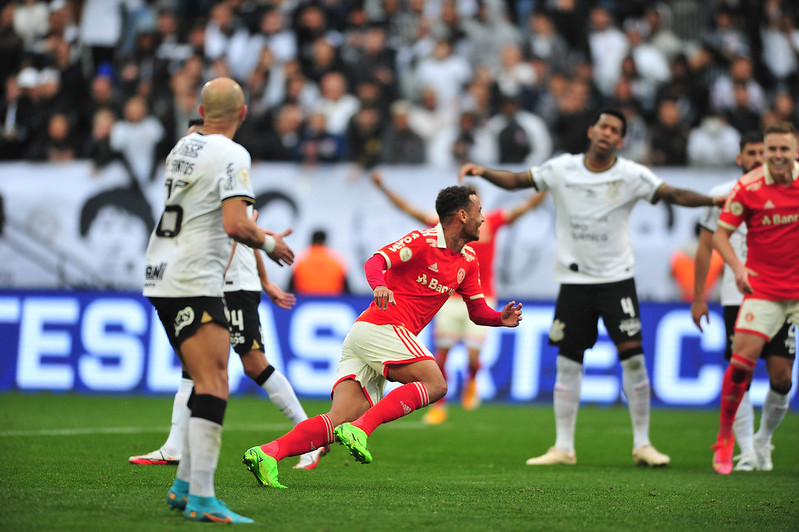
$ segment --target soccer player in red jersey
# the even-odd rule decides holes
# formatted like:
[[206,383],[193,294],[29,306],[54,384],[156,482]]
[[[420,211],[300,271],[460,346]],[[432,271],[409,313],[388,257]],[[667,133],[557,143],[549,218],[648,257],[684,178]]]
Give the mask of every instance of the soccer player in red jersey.
[[[267,444],[251,448],[245,452],[243,462],[262,485],[279,487],[277,463],[284,458],[304,453],[337,441],[345,445],[359,462],[370,463],[372,458],[367,446],[367,437],[381,424],[395,420],[440,399],[446,394],[447,384],[432,354],[416,337],[451,295],[457,291],[466,302],[471,320],[482,325],[516,327],[521,320],[521,305],[511,301],[499,313],[485,303],[480,280],[478,259],[468,243],[478,240],[480,228],[484,220],[479,199],[472,187],[452,186],[442,190],[435,201],[440,222],[435,227],[410,233],[375,253],[365,264],[366,277],[373,290],[374,302],[358,318],[344,341],[330,411],[297,424],[289,433]],[[404,384],[382,397],[386,381],[396,381]]]
[[[476,385],[476,375],[481,366],[479,358],[482,346],[486,339],[487,329],[472,322],[469,318],[467,309],[461,297],[455,294],[443,305],[434,322],[433,339],[435,350],[435,357],[445,379],[447,379],[445,364],[450,350],[461,341],[468,352],[467,378],[461,393],[461,400],[465,410],[474,410],[479,406],[480,400]],[[470,244],[479,261],[481,282],[485,299],[488,305],[494,309],[497,301],[494,280],[494,260],[496,248],[496,236],[500,228],[512,224],[524,214],[539,205],[546,195],[544,191],[531,196],[520,204],[508,209],[498,209],[488,212],[481,228],[479,240]],[[381,192],[399,209],[429,227],[435,226],[440,221],[434,212],[426,212],[413,205],[384,185],[380,172],[372,172],[372,181]],[[446,397],[431,405],[423,418],[424,423],[435,425],[443,423],[447,418]]]
[[[773,337],[788,319],[794,324],[799,324],[799,210],[799,164],[796,160],[799,154],[796,130],[792,124],[783,122],[772,125],[766,130],[764,139],[766,164],[744,175],[734,187],[723,208],[713,240],[713,244],[734,272],[737,287],[745,296],[736,320],[732,357],[722,382],[720,425],[714,450],[713,467],[718,474],[729,474],[732,470],[732,458],[734,443],[732,427],[738,407],[761,351],[767,341]],[[748,252],[745,264],[740,261],[730,243],[730,237],[741,223],[746,223]],[[787,382],[777,383],[784,402],[776,407],[787,411],[791,384],[789,374]],[[765,469],[771,469],[770,442],[765,441],[756,446],[757,454],[764,454]]]

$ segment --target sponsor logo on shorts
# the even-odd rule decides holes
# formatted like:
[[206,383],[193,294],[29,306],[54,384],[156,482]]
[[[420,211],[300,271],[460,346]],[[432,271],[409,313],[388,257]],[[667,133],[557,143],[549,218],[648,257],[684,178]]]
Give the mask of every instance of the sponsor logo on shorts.
[[174,326],[174,331],[175,336],[178,336],[180,331],[184,328],[189,325],[194,321],[195,317],[194,310],[189,306],[188,306],[178,312],[175,319]]
[[634,336],[641,332],[641,321],[637,318],[629,318],[621,321],[619,325],[619,330],[629,336]]
[[549,333],[549,339],[554,342],[559,342],[563,340],[565,335],[564,336],[565,323],[557,319],[555,319],[552,324]]

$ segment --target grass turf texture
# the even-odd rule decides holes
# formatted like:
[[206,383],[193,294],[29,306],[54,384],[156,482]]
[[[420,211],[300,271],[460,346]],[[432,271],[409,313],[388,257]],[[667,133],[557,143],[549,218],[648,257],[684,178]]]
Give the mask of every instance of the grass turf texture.
[[[216,483],[217,493],[234,511],[255,519],[257,529],[297,531],[312,530],[578,530],[798,530],[799,518],[799,414],[789,413],[774,437],[774,471],[717,475],[712,471],[710,445],[714,439],[718,415],[716,411],[654,410],[651,436],[658,449],[671,455],[672,465],[661,470],[635,467],[631,457],[631,434],[626,407],[603,408],[583,406],[577,419],[577,466],[532,467],[523,464],[528,457],[542,453],[554,442],[553,413],[548,405],[527,406],[488,404],[471,413],[452,405],[447,423],[432,427],[421,424],[421,411],[379,428],[368,440],[375,461],[368,465],[357,464],[338,443],[314,471],[292,470],[296,457],[280,462],[280,479],[287,491],[260,487],[241,463],[242,451],[285,433],[291,426],[265,398],[235,397],[229,404]],[[166,509],[165,495],[174,477],[175,466],[130,466],[127,456],[149,452],[164,442],[173,398],[0,394],[0,498],[5,506],[1,530],[178,530],[197,525]],[[328,402],[304,402],[310,416],[327,410]]]

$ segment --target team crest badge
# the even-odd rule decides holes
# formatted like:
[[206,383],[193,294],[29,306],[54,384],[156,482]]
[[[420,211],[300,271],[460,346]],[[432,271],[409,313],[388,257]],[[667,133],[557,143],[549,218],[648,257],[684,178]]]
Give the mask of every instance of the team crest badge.
[[736,201],[735,201],[730,204],[730,211],[733,215],[738,216],[740,216],[743,212],[743,207],[741,203]]
[[559,342],[564,339],[564,335],[565,323],[557,319],[553,321],[549,334],[549,339],[553,342]]
[[177,336],[181,330],[185,327],[189,325],[194,321],[195,317],[194,310],[190,307],[186,307],[177,313],[174,324],[175,336]]
[[403,262],[407,262],[411,259],[413,254],[410,248],[406,247],[404,247],[400,250],[399,254],[400,260]]
[[238,172],[237,177],[240,183],[244,185],[249,185],[250,183],[250,176],[249,169],[245,168],[241,168]]
[[612,200],[618,200],[621,196],[621,189],[622,183],[619,181],[615,181],[607,184],[606,195],[607,199]]
[[462,283],[463,280],[465,276],[465,270],[461,268],[458,272],[457,275],[457,281],[459,284]]

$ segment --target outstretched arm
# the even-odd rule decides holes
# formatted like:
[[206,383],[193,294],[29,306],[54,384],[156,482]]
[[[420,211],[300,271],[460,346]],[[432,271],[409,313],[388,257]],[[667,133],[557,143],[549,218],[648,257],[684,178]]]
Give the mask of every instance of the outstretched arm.
[[226,234],[235,240],[255,249],[264,249],[269,257],[279,265],[291,265],[294,260],[294,253],[282,239],[292,233],[292,229],[288,229],[281,233],[277,234],[259,227],[254,221],[257,217],[257,212],[254,212],[252,218],[247,214],[247,203],[240,199],[233,198],[222,202],[222,212],[223,226]]
[[514,207],[505,214],[507,223],[511,224],[528,211],[538,206],[544,199],[546,195],[545,191],[537,193],[521,204]]
[[695,254],[694,277],[694,289],[693,298],[691,306],[691,315],[694,322],[700,331],[703,331],[701,321],[701,319],[704,315],[706,323],[709,323],[709,310],[705,297],[707,274],[708,276],[713,249],[712,245],[713,233],[707,229],[703,228],[700,231],[698,246]]
[[464,298],[471,321],[479,325],[494,326],[516,327],[522,319],[521,303],[517,304],[514,300],[508,303],[501,312],[497,312],[488,306],[484,298],[471,300]]
[[529,170],[522,172],[512,172],[504,170],[493,170],[471,163],[465,163],[459,171],[458,180],[460,184],[465,176],[475,176],[482,177],[492,183],[502,188],[509,190],[534,187],[535,185]]
[[739,291],[744,294],[752,294],[753,290],[748,280],[749,276],[756,276],[756,273],[745,266],[738,258],[730,242],[730,236],[734,231],[720,224],[713,235],[712,243],[716,250],[718,250],[724,260],[731,268],[735,276],[736,284]]
[[439,221],[436,215],[423,212],[389,189],[384,185],[381,173],[374,171],[371,176],[373,182],[380,191],[398,208],[423,224],[427,226],[435,226]]
[[294,294],[284,292],[273,282],[269,280],[263,259],[259,250],[253,250],[256,260],[256,265],[262,289],[270,298],[274,304],[280,308],[286,309],[290,309],[295,305],[296,301]]
[[654,198],[655,201],[660,200],[670,203],[688,207],[709,206],[722,206],[727,197],[712,197],[687,189],[673,187],[663,182],[656,192]]

